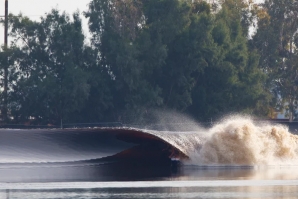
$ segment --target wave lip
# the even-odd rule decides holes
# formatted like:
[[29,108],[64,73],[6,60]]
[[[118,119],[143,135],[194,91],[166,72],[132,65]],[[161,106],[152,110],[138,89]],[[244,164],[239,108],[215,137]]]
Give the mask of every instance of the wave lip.
[[158,131],[138,129],[132,129],[139,133],[153,135],[176,150],[183,154],[183,157],[177,155],[178,159],[182,161],[186,165],[194,165],[202,167],[248,167],[271,166],[298,166],[298,136],[290,133],[288,127],[284,125],[258,122],[248,117],[240,116],[231,116],[217,123],[209,129],[205,129],[201,128],[196,131],[184,132]]
[[[236,167],[266,165],[298,165],[298,136],[291,134],[286,126],[274,124],[257,122],[247,117],[235,116],[224,119],[208,129],[202,128],[187,132],[175,131],[161,131],[122,127],[120,128],[105,128],[50,130],[5,130],[0,133],[3,139],[0,140],[0,157],[5,157],[11,154],[19,154],[24,155],[25,148],[28,152],[28,157],[32,154],[44,157],[48,155],[57,159],[45,161],[44,165],[51,165],[50,161],[56,164],[58,157],[61,162],[57,165],[88,164],[92,164],[92,160],[96,164],[100,162],[129,161],[159,162],[161,160],[167,162],[171,160],[180,161],[187,165],[208,166],[232,166]],[[5,166],[4,161],[0,166]]]

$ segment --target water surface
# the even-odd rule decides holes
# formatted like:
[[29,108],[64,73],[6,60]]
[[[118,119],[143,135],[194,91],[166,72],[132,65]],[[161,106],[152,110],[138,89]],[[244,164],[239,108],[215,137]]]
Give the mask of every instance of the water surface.
[[[93,128],[60,130],[56,129],[36,130],[0,130],[0,199],[61,199],[134,198],[143,199],[154,198],[158,199],[173,198],[251,198],[255,199],[264,198],[289,199],[298,197],[298,137],[290,132],[285,126],[266,124],[258,124],[248,119],[238,118],[237,120],[229,119],[213,126],[209,129],[200,128],[187,132],[176,131],[172,132],[124,128],[118,129]],[[171,159],[180,159],[182,165],[178,166]]]

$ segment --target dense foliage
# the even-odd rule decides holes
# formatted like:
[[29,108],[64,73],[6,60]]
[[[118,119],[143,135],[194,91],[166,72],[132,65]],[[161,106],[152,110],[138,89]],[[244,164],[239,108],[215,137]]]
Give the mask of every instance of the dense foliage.
[[156,110],[174,110],[188,114],[201,121],[207,121],[214,117],[233,112],[247,113],[260,116],[267,115],[270,107],[283,104],[280,99],[286,100],[292,113],[296,107],[298,73],[296,67],[298,59],[296,49],[297,41],[297,3],[293,0],[266,0],[264,4],[258,5],[237,0],[226,0],[218,4],[209,4],[204,1],[180,0],[91,0],[88,10],[83,14],[89,20],[90,42],[83,33],[80,13],[69,15],[54,9],[38,21],[33,21],[22,15],[9,17],[11,45],[0,52],[0,68],[8,67],[8,107],[11,118],[9,122],[22,124],[30,121],[36,124],[58,124],[62,121],[66,123],[114,122],[118,121],[128,123],[150,122]]

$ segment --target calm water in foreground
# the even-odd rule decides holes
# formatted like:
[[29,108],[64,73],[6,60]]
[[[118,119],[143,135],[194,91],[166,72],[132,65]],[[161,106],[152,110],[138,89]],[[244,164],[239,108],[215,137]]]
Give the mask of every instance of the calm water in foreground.
[[284,199],[298,198],[298,176],[297,167],[276,167],[278,166],[263,168],[216,168],[184,167],[177,170],[171,170],[166,168],[150,170],[154,168],[122,169],[120,165],[111,169],[101,165],[59,166],[52,165],[50,166],[29,166],[26,168],[17,166],[14,168],[2,167],[0,170],[0,199],[7,199],[91,199],[110,198],[114,199],[121,198],[155,199],[174,198],[219,198],[223,199],[234,198],[243,198],[250,199],[267,198]]

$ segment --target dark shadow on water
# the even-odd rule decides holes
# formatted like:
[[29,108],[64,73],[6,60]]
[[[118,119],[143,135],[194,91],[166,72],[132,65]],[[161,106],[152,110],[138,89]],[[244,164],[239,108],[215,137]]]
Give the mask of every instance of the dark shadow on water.
[[136,181],[170,177],[180,172],[179,163],[171,161],[170,159],[161,158],[153,159],[151,158],[147,160],[141,159],[132,159],[128,161],[103,162],[99,160],[62,163],[20,164],[8,164],[0,166],[0,183],[21,182],[66,182],[97,181]]

